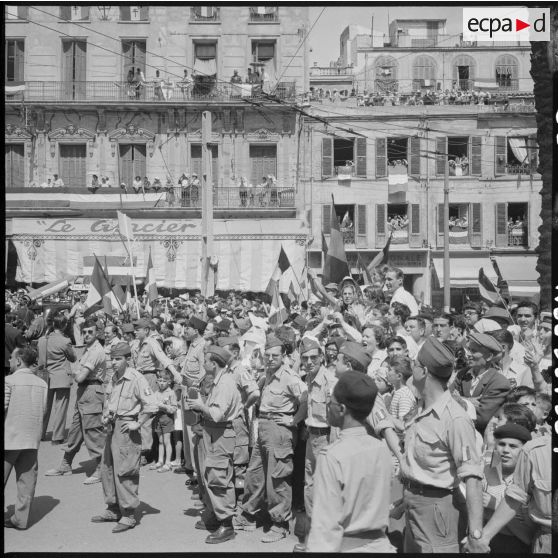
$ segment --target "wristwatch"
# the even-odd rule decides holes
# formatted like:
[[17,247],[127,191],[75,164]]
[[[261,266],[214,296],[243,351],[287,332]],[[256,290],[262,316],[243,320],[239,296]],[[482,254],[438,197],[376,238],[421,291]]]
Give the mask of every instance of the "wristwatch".
[[478,540],[482,538],[482,530],[478,529],[476,529],[471,533],[469,533],[470,537],[473,539]]

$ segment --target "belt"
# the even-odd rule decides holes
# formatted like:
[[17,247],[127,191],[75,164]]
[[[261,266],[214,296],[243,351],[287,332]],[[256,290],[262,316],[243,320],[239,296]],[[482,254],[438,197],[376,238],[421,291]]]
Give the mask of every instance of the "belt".
[[142,375],[149,374],[149,373],[156,374],[157,372],[157,370],[147,370],[143,371],[144,370],[140,371],[139,371]]
[[311,434],[320,435],[327,435],[331,432],[331,427],[320,427],[308,426],[307,428],[309,433]]
[[200,423],[203,427],[204,426],[215,428],[231,428],[234,426],[233,425],[232,421],[215,422],[211,420],[202,417]]
[[429,485],[425,485],[417,482],[413,480],[406,478],[402,478],[401,481],[402,485],[408,490],[418,494],[427,495],[437,496],[444,495],[448,495],[453,493],[453,489],[449,489],[437,487]]
[[371,541],[386,537],[385,531],[380,529],[374,530],[352,534],[344,534],[340,551],[342,552],[346,552],[365,545],[371,542]]
[[136,416],[117,416],[116,415],[115,420],[125,421],[123,422],[132,421],[137,421],[139,417],[139,415],[134,415]]
[[266,419],[270,419],[271,420],[275,418],[280,418],[284,416],[294,416],[294,412],[288,413],[279,413],[267,412],[263,412],[259,411],[258,418]]
[[78,385],[103,385],[101,380],[84,380]]

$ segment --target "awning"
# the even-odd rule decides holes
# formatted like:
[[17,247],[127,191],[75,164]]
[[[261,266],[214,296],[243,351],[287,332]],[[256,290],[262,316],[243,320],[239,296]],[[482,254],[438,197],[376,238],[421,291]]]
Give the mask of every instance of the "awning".
[[538,281],[539,275],[536,270],[537,256],[533,254],[530,255],[521,255],[497,256],[496,260],[503,278],[508,282],[510,293],[514,298],[520,298],[525,297],[530,298],[541,293]]
[[[459,288],[478,287],[478,280],[479,270],[482,266],[486,275],[496,284],[497,278],[488,256],[481,258],[450,258],[450,275],[451,279],[450,283],[451,287]],[[433,260],[434,265],[441,289],[444,287],[443,258]]]

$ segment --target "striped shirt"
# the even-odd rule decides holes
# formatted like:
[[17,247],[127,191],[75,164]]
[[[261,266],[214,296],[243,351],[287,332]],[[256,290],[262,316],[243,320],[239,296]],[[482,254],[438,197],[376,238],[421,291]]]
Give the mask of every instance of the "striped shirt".
[[416,402],[415,397],[409,387],[404,384],[402,387],[395,391],[391,400],[389,411],[392,416],[398,419],[403,420],[406,415],[412,409]]

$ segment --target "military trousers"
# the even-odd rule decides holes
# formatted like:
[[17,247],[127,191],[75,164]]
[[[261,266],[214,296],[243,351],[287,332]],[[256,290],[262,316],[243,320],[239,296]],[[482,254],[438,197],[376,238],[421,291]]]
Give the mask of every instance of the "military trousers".
[[17,493],[16,502],[14,508],[14,514],[10,519],[15,526],[21,529],[27,528],[30,514],[31,505],[34,497],[38,473],[38,450],[34,449],[26,449],[22,450],[5,450],[4,457],[4,486],[5,486],[14,467],[16,473]]
[[200,469],[203,474],[203,481],[210,509],[220,522],[233,517],[235,512],[236,500],[234,485],[234,467],[233,463],[235,447],[235,430],[231,427],[227,428],[203,425],[202,444],[198,445],[199,453]]
[[320,451],[329,444],[329,434],[314,434],[310,432],[306,441],[305,464],[304,491],[304,501],[306,513],[311,518],[313,499],[313,476],[315,472],[317,460]]
[[246,413],[244,413],[233,421],[233,427],[235,434],[234,461],[234,480],[237,485],[239,482],[244,483],[245,479],[247,466],[250,458],[249,449],[249,436],[248,423],[246,417]]
[[116,418],[114,425],[110,427],[107,435],[101,465],[101,478],[105,500],[108,510],[117,516],[122,518],[119,522],[135,525],[134,511],[139,505],[140,501],[138,496],[139,486],[141,450],[142,445],[140,431],[122,431],[122,426],[128,421]]
[[[149,418],[144,422],[141,428],[141,446],[142,452],[146,453],[151,451],[153,446],[153,433],[152,428],[153,416],[150,414]],[[157,382],[157,376],[155,372],[149,372],[147,373],[142,373],[147,381],[152,392],[154,393],[158,391]],[[140,422],[144,419],[145,413],[140,412],[139,419]]]
[[52,441],[64,441],[66,425],[70,396],[70,388],[50,388],[47,393],[47,402],[44,415],[43,424],[43,437],[44,439],[49,423],[49,419],[52,423]]
[[253,449],[249,464],[247,468],[242,510],[248,514],[253,515],[264,509],[267,503],[267,510],[273,522],[277,524],[289,521],[292,517],[292,492],[293,458],[297,435],[297,429],[280,425],[271,420],[259,418],[257,442]]

